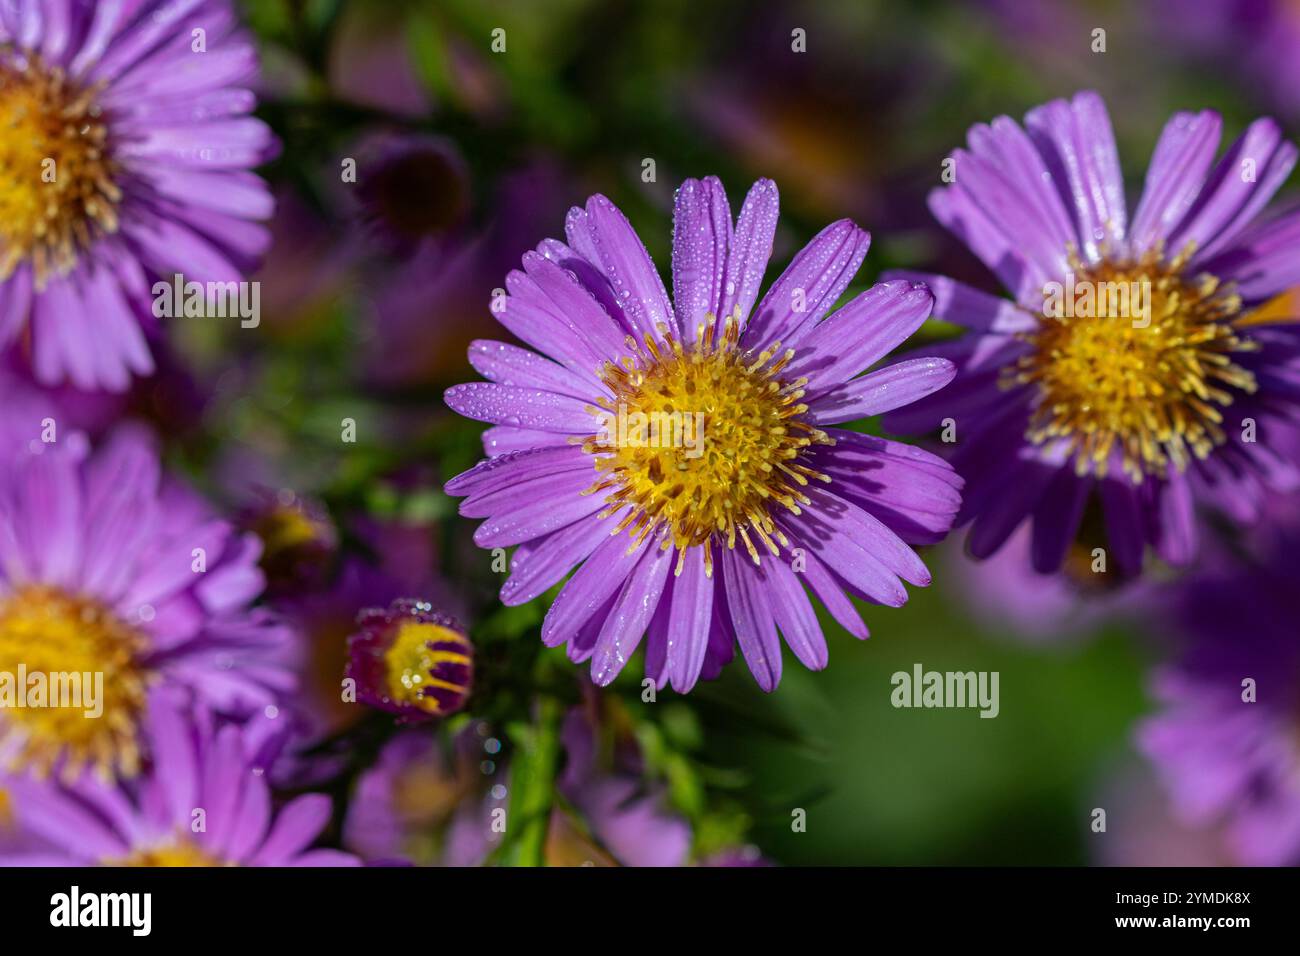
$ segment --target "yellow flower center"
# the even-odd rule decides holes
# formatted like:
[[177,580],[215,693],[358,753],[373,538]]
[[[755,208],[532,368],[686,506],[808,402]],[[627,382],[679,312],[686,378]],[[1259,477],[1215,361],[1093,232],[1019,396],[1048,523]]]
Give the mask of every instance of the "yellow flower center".
[[118,221],[116,208],[122,194],[115,181],[118,170],[108,151],[109,130],[95,101],[96,87],[83,87],[68,78],[60,67],[47,67],[38,56],[0,50],[0,280],[8,277],[20,262],[31,260],[39,289],[51,273],[64,274],[76,263],[77,255],[102,234],[116,231]]
[[[68,595],[55,588],[36,585],[22,588],[0,601],[0,673],[17,683],[19,673],[26,673],[25,686],[15,686],[16,692],[24,695],[28,705],[0,710],[0,720],[24,742],[17,763],[31,762],[38,772],[47,772],[60,757],[68,758],[62,774],[71,781],[89,763],[105,778],[115,773],[130,777],[138,771],[137,728],[145,707],[149,672],[139,664],[144,638],[96,601]],[[59,684],[68,689],[75,681],[80,688],[81,706],[62,706]],[[44,705],[36,706],[32,690],[34,680],[45,683]],[[87,716],[96,689],[103,695],[96,705],[103,710],[98,717]]]
[[1239,296],[1220,287],[1217,279],[1207,275],[1189,278],[1181,274],[1191,248],[1164,265],[1156,251],[1133,263],[1107,261],[1090,268],[1075,260],[1074,285],[1065,284],[1063,295],[1035,332],[1021,336],[1033,349],[1003,372],[1004,385],[1036,384],[1040,393],[1026,437],[1038,445],[1064,440],[1080,474],[1106,475],[1113,453],[1118,451],[1124,472],[1137,482],[1146,474],[1163,475],[1170,463],[1184,469],[1193,455],[1202,459],[1225,440],[1222,409],[1232,403],[1235,393],[1255,390],[1254,375],[1233,362],[1232,355],[1252,350],[1253,344],[1239,336],[1241,305]]
[[118,860],[105,861],[105,865],[124,867],[217,867],[230,865],[210,855],[187,839],[179,838],[172,843],[144,850],[136,850],[128,857]]
[[252,529],[263,540],[264,552],[277,554],[318,543],[321,539],[320,526],[299,506],[275,506],[259,516]]
[[[687,347],[663,331],[665,344],[646,337],[643,350],[629,336],[628,345],[635,355],[623,358],[621,366],[607,362],[600,375],[614,395],[589,410],[605,419],[601,432],[583,439],[583,449],[595,457],[599,478],[586,494],[609,491],[604,517],[631,506],[615,533],[628,529],[635,546],[660,528],[666,532],[661,548],[675,545],[680,551],[676,572],[680,574],[685,549],[713,539],[734,549],[739,538],[756,564],[761,560],[754,538],[774,556],[790,544],[773,520],[773,504],[796,514],[810,501],[801,489],[813,478],[827,483],[831,479],[798,461],[810,445],[833,443],[825,432],[803,421],[806,377],[784,382],[779,375],[795,355],[792,348],[782,352],[778,341],[757,355],[739,348],[739,314],[720,323],[711,315],[701,325],[695,341]],[[712,572],[711,549],[706,552],[706,573]]]
[[468,693],[468,687],[433,676],[434,667],[445,663],[472,666],[472,660],[469,654],[433,646],[442,643],[451,643],[468,650],[468,643],[464,637],[449,627],[409,618],[400,622],[394,639],[384,656],[387,675],[387,688],[390,698],[400,705],[412,706],[434,715],[442,713],[442,703],[430,691],[437,688],[453,692],[462,696]]

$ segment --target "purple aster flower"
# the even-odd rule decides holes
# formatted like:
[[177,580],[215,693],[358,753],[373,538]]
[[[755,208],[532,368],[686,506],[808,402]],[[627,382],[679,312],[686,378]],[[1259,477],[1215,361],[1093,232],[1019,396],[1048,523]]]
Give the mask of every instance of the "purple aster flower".
[[361,219],[383,247],[397,253],[409,253],[425,242],[436,240],[461,224],[468,214],[470,202],[469,169],[464,159],[450,141],[424,135],[387,133],[372,135],[356,146],[358,173],[355,191]]
[[[447,745],[427,733],[403,732],[386,745],[375,765],[359,776],[344,826],[344,844],[370,862],[406,862],[420,865],[475,866],[485,863],[502,838],[498,812],[509,810],[509,768],[483,762],[496,752],[498,742],[484,732],[464,729]],[[691,848],[691,826],[666,808],[661,786],[645,784],[639,750],[631,740],[617,740],[612,748],[600,747],[601,726],[580,707],[567,714],[561,732],[566,764],[555,785],[567,806],[555,806],[549,820],[544,855],[548,866],[585,865],[669,866],[685,864]],[[485,765],[494,776],[484,775]]]
[[280,595],[322,586],[338,549],[337,533],[325,507],[315,499],[286,488],[274,490],[264,485],[257,485],[250,489],[251,501],[243,508],[239,518],[240,525],[258,536],[263,548],[260,564],[267,580],[267,590]]
[[1300,862],[1300,652],[1294,625],[1294,595],[1300,586],[1295,561],[1300,535],[1294,528],[1278,540],[1269,561],[1245,563],[1240,555],[1218,556],[1213,571],[1183,580],[1176,592],[1172,616],[1187,645],[1178,662],[1157,672],[1151,686],[1163,709],[1138,728],[1138,745],[1155,763],[1184,822],[1194,826],[1218,825],[1233,856],[1248,865],[1294,865]]
[[125,391],[132,374],[148,375],[154,368],[141,316],[151,316],[151,278],[183,274],[187,281],[238,281],[264,249],[271,201],[264,183],[247,170],[266,159],[275,144],[266,126],[250,116],[255,96],[243,86],[256,76],[254,46],[238,29],[228,0],[138,0],[128,3],[85,0],[16,0],[0,5],[0,171],[0,344],[30,339],[30,359],[37,377],[47,385],[68,381],[80,387]]
[[23,831],[46,843],[48,849],[0,856],[0,864],[59,866],[112,865],[139,866],[346,866],[360,863],[354,856],[333,849],[309,849],[331,819],[331,800],[322,794],[304,794],[275,809],[266,771],[277,750],[277,735],[259,726],[191,718],[165,692],[152,698],[146,723],[152,757],[147,773],[115,787],[87,778],[71,788],[28,778],[0,780],[10,790],[16,820]]
[[[621,865],[656,867],[685,865],[691,849],[692,831],[686,820],[668,811],[662,786],[645,784],[640,750],[633,741],[616,740],[608,752],[599,747],[601,726],[582,708],[573,708],[566,717],[560,734],[567,758],[564,771],[557,783],[558,791],[575,807],[597,845]],[[567,831],[561,813],[553,814],[548,856],[558,856],[562,844],[581,846],[582,841],[561,839]]]
[[676,195],[671,300],[643,244],[619,209],[600,194],[567,215],[567,243],[547,239],[509,276],[501,323],[532,349],[486,340],[471,346],[470,361],[489,381],[450,388],[446,402],[459,413],[494,424],[483,436],[490,459],[448,482],[447,492],[465,497],[460,514],[485,519],[473,538],[483,548],[518,547],[500,597],[509,606],[535,599],[578,567],[546,614],[541,638],[552,647],[566,642],[572,660],[586,661],[598,685],[611,683],[647,634],[646,675],[683,693],[733,654],[736,641],[761,688],[770,691],[780,682],[782,659],[778,628],[799,661],[816,670],[827,665],[827,646],[805,584],[847,630],[861,638],[868,632],[848,595],[897,608],[908,598],[902,580],[924,587],[931,576],[910,546],[942,539],[959,505],[960,479],[938,458],[914,447],[833,427],[907,404],[945,385],[954,371],[946,359],[918,358],[855,377],[905,340],[928,317],[933,299],[923,285],[902,281],[873,286],[828,316],[864,259],[870,237],[847,219],[828,226],[800,253],[760,301],[758,296],[777,221],[777,187],[766,179],[754,184],[734,225],[722,185],[712,178],[685,182]]
[[1185,867],[1231,866],[1235,862],[1226,850],[1218,828],[1190,826],[1179,820],[1173,812],[1166,793],[1155,777],[1151,767],[1132,757],[1107,776],[1091,805],[1105,809],[1107,829],[1104,834],[1092,834],[1088,841],[1095,865],[1122,867],[1144,866]]
[[1143,10],[1150,20],[1150,28],[1164,44],[1172,37],[1184,48],[1188,48],[1210,62],[1211,66],[1236,79],[1253,98],[1263,97],[1273,108],[1294,116],[1300,108],[1300,12],[1291,0],[1160,0]]
[[1032,535],[1029,525],[1021,525],[996,554],[983,561],[972,561],[954,540],[944,544],[943,565],[968,608],[991,635],[1007,635],[1034,644],[1063,643],[1087,637],[1108,620],[1148,609],[1154,588],[1145,581],[1128,581],[1114,574],[1093,572],[1097,559],[1076,547],[1067,557],[1060,574],[1045,575],[1034,570],[1032,560]]
[[1155,148],[1141,199],[1130,222],[1110,122],[1100,97],[1087,92],[1034,109],[1022,128],[1006,116],[971,129],[968,149],[953,153],[955,182],[931,194],[931,210],[1005,283],[1015,300],[997,297],[943,277],[905,274],[926,281],[936,295],[935,314],[970,330],[935,350],[958,364],[958,377],[945,392],[886,417],[886,426],[901,432],[955,427],[954,465],[968,482],[959,523],[971,523],[967,547],[977,559],[994,554],[1022,522],[1033,519],[1033,567],[1047,574],[1060,568],[1073,543],[1107,544],[1112,566],[1129,576],[1139,571],[1148,545],[1168,563],[1186,564],[1197,547],[1194,504],[1207,503],[1239,521],[1253,520],[1270,494],[1300,486],[1296,464],[1279,454],[1297,432],[1300,333],[1254,310],[1300,279],[1300,213],[1259,218],[1296,161],[1296,151],[1270,119],[1259,120],[1214,164],[1221,122],[1213,112],[1175,114]]
[[[102,716],[93,720],[60,708],[19,708],[0,712],[0,740],[13,745],[7,769],[57,770],[66,781],[91,765],[103,776],[133,776],[140,763],[140,729],[152,688],[183,687],[201,704],[234,715],[270,705],[293,686],[286,662],[292,635],[265,613],[248,605],[263,589],[255,536],[237,534],[188,489],[163,475],[152,442],[136,429],[121,429],[92,455],[80,434],[61,434],[49,445],[40,441],[41,422],[6,420],[6,440],[0,443],[0,673],[103,673]],[[31,438],[16,441],[28,429]]]
[[473,646],[452,619],[433,609],[432,604],[414,599],[398,599],[384,609],[365,609],[357,616],[357,631],[349,638],[346,677],[356,682],[356,700],[398,716],[400,723],[420,722],[454,713],[464,706],[473,682]]
[[[488,737],[466,728],[445,745],[437,736],[412,730],[400,733],[386,744],[375,764],[358,777],[344,824],[343,844],[369,862],[403,863],[455,867],[482,865],[501,839],[501,829],[493,827],[492,810],[506,808],[507,786],[490,782],[481,769]],[[493,768],[493,772],[503,780],[506,775]]]
[[432,111],[433,105],[413,56],[410,38],[411,24],[403,9],[394,5],[379,4],[371,5],[350,4],[340,8],[334,28],[328,58],[328,79],[334,95],[341,101],[370,109],[376,109],[411,118],[426,116]]

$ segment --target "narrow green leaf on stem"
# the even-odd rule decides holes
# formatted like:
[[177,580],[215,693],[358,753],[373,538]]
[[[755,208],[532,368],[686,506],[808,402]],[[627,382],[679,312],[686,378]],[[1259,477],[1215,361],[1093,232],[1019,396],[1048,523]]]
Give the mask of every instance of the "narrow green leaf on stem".
[[560,748],[559,733],[562,714],[562,703],[550,697],[541,697],[536,705],[536,717],[532,724],[513,724],[507,729],[514,745],[510,765],[510,792],[506,823],[507,836],[498,859],[502,866],[544,866],[544,850],[551,810],[555,799],[555,780]]

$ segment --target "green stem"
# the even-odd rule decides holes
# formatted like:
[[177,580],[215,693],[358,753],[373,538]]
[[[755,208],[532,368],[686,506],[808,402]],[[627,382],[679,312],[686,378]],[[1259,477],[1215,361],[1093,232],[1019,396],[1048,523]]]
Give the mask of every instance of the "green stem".
[[562,712],[562,704],[548,695],[537,700],[535,721],[531,724],[513,725],[509,730],[514,745],[510,768],[510,794],[507,817],[507,839],[499,858],[501,864],[507,866],[544,866],[544,848],[552,805],[555,797],[554,784],[560,749],[559,734]]

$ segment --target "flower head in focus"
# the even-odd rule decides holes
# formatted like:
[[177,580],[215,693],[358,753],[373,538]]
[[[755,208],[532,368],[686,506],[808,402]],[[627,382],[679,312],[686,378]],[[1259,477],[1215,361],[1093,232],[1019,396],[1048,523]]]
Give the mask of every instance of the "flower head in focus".
[[926,321],[933,298],[921,284],[903,281],[874,286],[831,314],[865,256],[870,237],[847,219],[828,226],[800,253],[762,299],[758,297],[777,222],[777,187],[766,179],[754,184],[735,223],[719,181],[686,180],[676,196],[671,300],[645,248],[621,211],[599,194],[567,215],[567,242],[546,239],[508,278],[501,323],[532,349],[483,340],[471,346],[470,361],[488,381],[448,389],[446,402],[461,414],[493,424],[483,437],[490,458],[447,484],[465,516],[484,519],[474,539],[484,549],[519,545],[500,598],[509,606],[533,600],[577,568],[548,612],[541,633],[546,645],[566,644],[573,661],[589,661],[596,684],[611,683],[645,637],[647,677],[685,692],[731,657],[737,643],[762,689],[776,688],[783,664],[778,629],[795,655],[810,669],[827,665],[827,647],[805,585],[851,634],[868,636],[849,595],[897,608],[907,600],[903,581],[924,587],[931,577],[910,545],[942,539],[959,505],[960,481],[943,461],[920,449],[834,426],[897,408],[943,387],[954,371],[946,359],[917,358],[863,374]]

